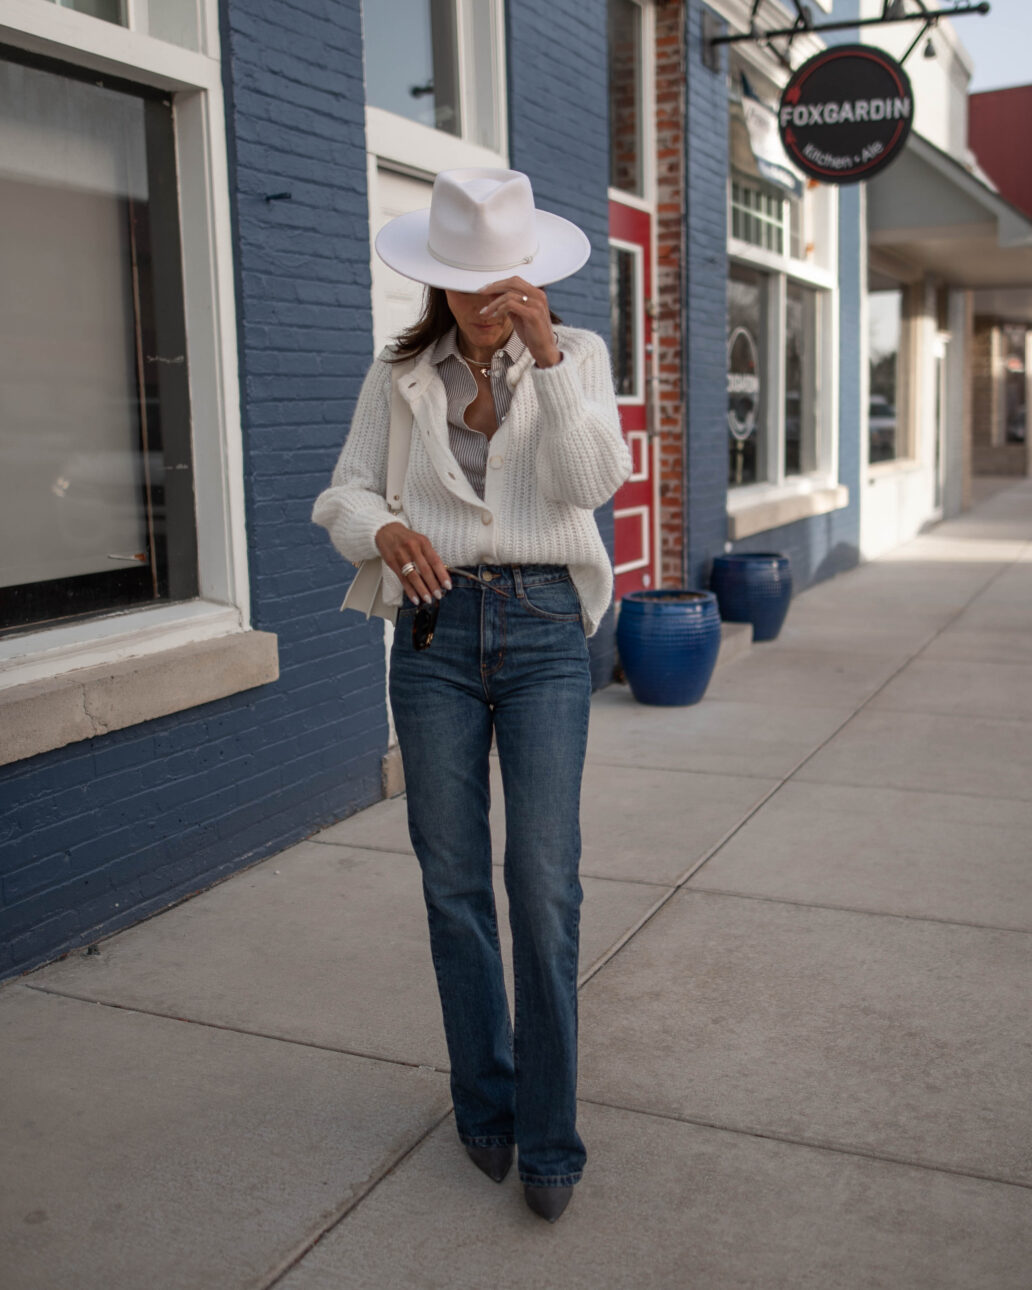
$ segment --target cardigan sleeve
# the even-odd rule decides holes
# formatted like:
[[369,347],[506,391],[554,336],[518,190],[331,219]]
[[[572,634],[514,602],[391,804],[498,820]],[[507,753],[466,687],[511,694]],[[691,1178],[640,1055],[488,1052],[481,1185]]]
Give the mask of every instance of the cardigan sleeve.
[[386,486],[388,436],[390,421],[391,365],[380,356],[371,366],[361,389],[349,432],[333,473],[330,487],[317,496],[312,513],[313,522],[327,529],[333,544],[342,555],[356,563],[380,555],[375,543],[376,533],[388,523],[396,521],[408,524],[404,514],[390,512],[385,496]]
[[577,343],[564,349],[564,360],[549,369],[531,369],[543,427],[536,461],[540,491],[550,500],[567,502],[585,509],[594,509],[610,499],[631,472],[632,465],[629,451],[622,437],[608,354],[603,338],[589,332],[578,332]]

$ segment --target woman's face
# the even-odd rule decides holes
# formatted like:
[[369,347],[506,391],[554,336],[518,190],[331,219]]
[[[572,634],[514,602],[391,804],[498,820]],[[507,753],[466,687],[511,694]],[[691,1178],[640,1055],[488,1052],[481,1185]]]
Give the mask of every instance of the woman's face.
[[493,352],[501,347],[508,339],[512,331],[512,320],[506,316],[486,321],[480,311],[494,299],[489,295],[445,290],[447,301],[467,351],[486,350]]

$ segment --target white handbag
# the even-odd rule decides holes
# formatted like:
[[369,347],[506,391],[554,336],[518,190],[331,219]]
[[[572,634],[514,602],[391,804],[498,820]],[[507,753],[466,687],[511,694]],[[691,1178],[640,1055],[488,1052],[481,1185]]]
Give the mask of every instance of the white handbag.
[[[399,386],[400,379],[411,369],[414,360],[392,363],[391,384],[391,399],[386,480],[386,498],[388,507],[393,514],[399,514],[402,509],[401,497],[409,457],[413,422],[411,409],[401,394]],[[395,623],[399,606],[386,604],[383,594],[383,560],[378,556],[362,561],[341,605],[341,611],[347,609],[361,612],[368,618],[374,615]]]

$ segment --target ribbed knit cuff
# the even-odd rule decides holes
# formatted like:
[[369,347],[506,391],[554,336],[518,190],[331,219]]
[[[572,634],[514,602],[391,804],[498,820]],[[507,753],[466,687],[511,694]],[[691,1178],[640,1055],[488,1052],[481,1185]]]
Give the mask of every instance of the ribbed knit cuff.
[[584,398],[582,385],[575,364],[564,357],[564,360],[548,368],[532,367],[534,386],[541,411],[548,419],[561,424],[568,423],[571,417],[580,415]]
[[374,540],[380,529],[393,522],[408,523],[404,513],[394,514],[389,511],[363,511],[348,516],[339,512],[326,526],[335,547],[347,558],[355,562],[377,557],[380,553]]

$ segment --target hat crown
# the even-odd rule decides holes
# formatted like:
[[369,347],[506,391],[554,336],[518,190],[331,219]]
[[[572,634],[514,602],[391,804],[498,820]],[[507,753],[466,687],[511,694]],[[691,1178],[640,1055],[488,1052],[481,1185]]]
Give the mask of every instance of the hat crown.
[[478,168],[443,171],[435,177],[430,209],[426,248],[436,260],[459,269],[500,273],[531,261],[539,250],[533,193],[528,177],[520,171]]

